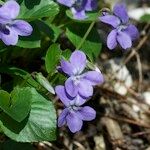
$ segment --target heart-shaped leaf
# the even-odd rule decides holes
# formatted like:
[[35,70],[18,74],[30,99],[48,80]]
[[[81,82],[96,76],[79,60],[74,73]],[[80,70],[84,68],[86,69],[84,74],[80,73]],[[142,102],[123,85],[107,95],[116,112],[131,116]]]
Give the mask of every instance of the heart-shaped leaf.
[[52,0],[35,0],[37,1],[29,0],[24,0],[21,4],[21,11],[19,16],[18,17],[18,18],[30,20],[32,21],[38,19],[45,17],[53,17],[58,14],[59,10],[59,7],[57,3],[56,3]]
[[19,90],[18,89],[17,87],[11,94],[7,93],[6,91],[0,90],[0,107],[4,112],[10,116],[15,120],[19,122],[20,122],[26,118],[30,110],[30,103],[31,95],[28,94],[29,90],[28,88]]
[[[33,88],[25,87],[27,88],[18,89],[18,93],[23,90],[28,90],[28,95],[32,96],[30,97],[31,105],[31,109],[29,115],[21,122],[20,123],[16,121],[6,114],[4,112],[0,113],[0,127],[5,134],[12,139],[19,142],[34,142],[55,140],[56,136],[56,112],[52,103],[53,102],[51,102],[47,100],[42,96]],[[18,113],[20,113],[19,110]]]
[[54,44],[50,46],[46,54],[45,60],[45,64],[47,72],[50,73],[54,73],[54,69],[55,70],[58,63],[61,57],[62,50],[61,52],[60,45],[58,44]]

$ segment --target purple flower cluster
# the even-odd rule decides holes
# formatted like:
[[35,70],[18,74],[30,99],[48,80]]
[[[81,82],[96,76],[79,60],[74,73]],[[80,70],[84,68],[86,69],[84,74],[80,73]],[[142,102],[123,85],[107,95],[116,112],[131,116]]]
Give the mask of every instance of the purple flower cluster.
[[19,14],[20,10],[20,6],[19,5],[16,1],[12,0],[9,0],[0,7],[0,37],[3,42],[7,45],[16,45],[18,41],[18,36],[28,36],[32,33],[32,29],[33,30],[31,25],[25,21],[16,19],[16,18]]
[[113,29],[109,34],[107,38],[107,45],[109,49],[114,49],[117,45],[118,42],[122,48],[125,49],[130,48],[132,45],[132,41],[138,38],[139,34],[137,28],[133,25],[129,23],[129,19],[126,8],[124,4],[117,4],[114,6],[113,13],[113,14],[106,13],[104,16],[100,17],[99,17],[102,22],[110,25],[114,28]]
[[57,0],[57,2],[59,2],[61,4],[66,5],[64,6],[70,7],[70,8],[75,19],[82,20],[86,18],[87,18],[87,17],[85,13],[87,11],[91,11],[97,8],[97,0]]
[[61,70],[69,76],[65,83],[64,87],[60,85],[55,88],[56,93],[62,102],[65,106],[65,108],[60,115],[58,119],[58,126],[60,127],[66,124],[73,133],[78,131],[82,128],[83,121],[89,121],[94,119],[96,115],[96,113],[94,109],[88,106],[86,106],[82,107],[82,106],[93,94],[93,86],[97,85],[98,84],[102,84],[104,80],[103,76],[100,72],[96,71],[88,71],[83,73],[84,70],[86,66],[87,61],[86,56],[82,51],[76,50],[77,51],[73,52],[70,58],[70,61],[62,60],[61,61]]

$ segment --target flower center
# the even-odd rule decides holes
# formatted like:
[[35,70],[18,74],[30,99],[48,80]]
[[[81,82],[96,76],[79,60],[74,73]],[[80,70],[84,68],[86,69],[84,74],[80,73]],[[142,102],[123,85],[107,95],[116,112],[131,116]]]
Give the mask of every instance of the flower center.
[[72,78],[74,85],[76,85],[77,86],[80,82],[81,76],[75,76]]
[[10,33],[10,31],[7,27],[7,25],[1,24],[0,25],[0,31],[4,34],[9,35]]
[[86,1],[88,0],[75,0],[74,7],[77,11],[79,11],[83,10],[85,5],[86,5]]
[[71,111],[76,111],[80,110],[81,107],[77,106],[74,104],[72,105],[71,105],[67,108]]
[[127,27],[127,25],[122,25],[122,24],[118,26],[117,29],[118,32],[125,30]]
[[101,11],[103,16],[109,15],[110,13],[110,9],[106,8],[103,8]]
[[82,1],[84,0],[75,0],[76,7],[77,6],[81,6],[82,5]]

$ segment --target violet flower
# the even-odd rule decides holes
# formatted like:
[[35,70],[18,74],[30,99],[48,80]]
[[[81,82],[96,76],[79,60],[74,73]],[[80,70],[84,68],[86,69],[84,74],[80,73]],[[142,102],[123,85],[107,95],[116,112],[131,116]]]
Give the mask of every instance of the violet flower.
[[63,127],[61,126],[67,125],[71,131],[72,132],[74,133],[82,129],[83,121],[90,121],[96,118],[96,113],[94,109],[88,106],[81,107],[82,104],[85,103],[86,100],[81,97],[78,94],[74,99],[70,99],[70,98],[67,94],[65,90],[65,87],[60,85],[61,86],[56,86],[55,90],[57,94],[57,95],[64,104],[65,106],[65,108],[60,115],[58,119],[58,127]]
[[116,4],[114,7],[112,16],[111,14],[107,14],[101,17],[99,17],[102,22],[110,25],[114,28],[113,29],[109,34],[107,38],[107,45],[110,50],[114,49],[117,45],[118,42],[122,48],[125,49],[130,48],[132,45],[132,41],[138,38],[139,34],[139,33],[136,27],[133,25],[129,23],[129,19],[126,8],[124,4]]
[[16,19],[16,18],[19,14],[20,11],[20,7],[18,3],[17,2],[13,0],[10,0],[6,2],[0,8],[0,37],[3,42],[7,45],[16,45],[18,41],[18,35],[23,36],[29,36],[32,32],[33,30],[31,25],[25,21]]
[[64,5],[68,7],[70,7],[71,10],[74,18],[80,20],[82,20],[88,17],[86,16],[85,12],[87,11],[91,11],[97,8],[97,0],[57,0],[58,3],[59,1],[59,3]]
[[100,72],[96,71],[88,71],[82,74],[81,74],[85,68],[86,67],[86,63],[87,61],[86,56],[82,51],[76,50],[77,51],[73,52],[70,58],[70,61],[61,60],[61,67],[62,71],[68,75],[70,77],[66,80],[65,85],[66,92],[72,97],[76,97],[79,93],[79,95],[85,98],[89,97],[93,95],[93,86],[103,83],[104,79],[103,80],[103,76]]

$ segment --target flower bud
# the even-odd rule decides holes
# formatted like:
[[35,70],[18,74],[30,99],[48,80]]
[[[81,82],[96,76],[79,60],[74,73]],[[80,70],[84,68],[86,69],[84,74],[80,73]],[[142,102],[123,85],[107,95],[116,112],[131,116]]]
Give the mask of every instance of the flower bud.
[[50,93],[55,94],[54,88],[52,86],[49,82],[42,74],[43,73],[36,73],[35,76],[36,80],[46,89],[50,92]]

